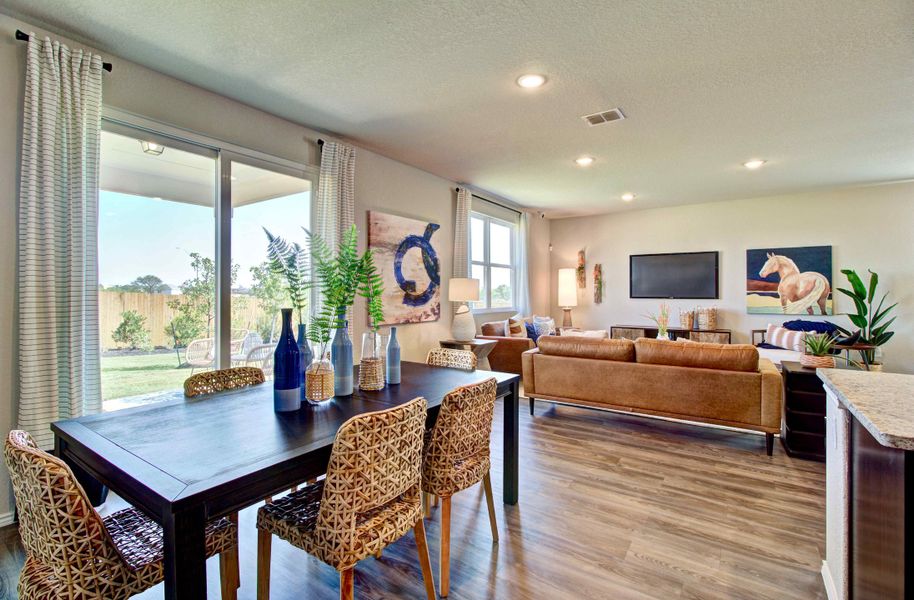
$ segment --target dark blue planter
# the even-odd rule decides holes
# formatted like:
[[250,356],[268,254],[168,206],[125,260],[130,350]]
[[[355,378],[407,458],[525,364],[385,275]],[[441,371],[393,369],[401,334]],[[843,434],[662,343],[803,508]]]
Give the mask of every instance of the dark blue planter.
[[291,320],[292,316],[292,309],[281,309],[282,317],[282,331],[274,355],[274,411],[279,412],[297,411],[301,405],[302,371],[300,350],[293,336]]
[[343,326],[336,331],[331,348],[331,362],[334,369],[334,392],[336,396],[348,396],[353,394],[353,348],[348,333],[348,321],[343,321]]
[[306,333],[306,324],[299,324],[298,329],[298,334],[297,343],[299,348],[301,364],[301,382],[300,387],[302,400],[306,400],[306,394],[305,379],[307,370],[313,360],[313,354]]

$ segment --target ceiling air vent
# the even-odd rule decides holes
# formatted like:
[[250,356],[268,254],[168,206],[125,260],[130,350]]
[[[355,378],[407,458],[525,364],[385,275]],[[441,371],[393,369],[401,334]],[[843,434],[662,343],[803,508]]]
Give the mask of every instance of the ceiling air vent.
[[619,108],[614,108],[609,110],[580,117],[587,122],[589,126],[595,126],[615,121],[621,120],[626,118],[625,116]]

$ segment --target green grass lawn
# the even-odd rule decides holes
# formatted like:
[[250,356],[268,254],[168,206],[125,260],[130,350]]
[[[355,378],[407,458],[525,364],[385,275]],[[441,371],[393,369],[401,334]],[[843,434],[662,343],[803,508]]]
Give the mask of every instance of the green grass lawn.
[[191,375],[191,368],[178,368],[178,357],[173,352],[156,354],[125,356],[110,356],[101,358],[101,379],[103,400],[110,400],[162,391],[182,389],[184,380]]

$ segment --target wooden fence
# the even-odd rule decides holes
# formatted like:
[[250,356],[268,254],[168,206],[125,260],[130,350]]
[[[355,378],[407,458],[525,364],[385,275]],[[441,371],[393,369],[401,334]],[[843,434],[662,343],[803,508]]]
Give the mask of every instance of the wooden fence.
[[[135,292],[122,292],[101,290],[99,294],[99,312],[101,343],[102,349],[107,350],[119,347],[112,338],[112,334],[122,320],[121,315],[124,311],[134,310],[146,319],[144,326],[149,332],[152,345],[159,347],[172,347],[174,342],[172,336],[166,332],[166,328],[178,313],[167,304],[171,301],[183,299],[183,295],[154,294]],[[257,321],[264,313],[257,298],[245,295],[233,295],[233,315],[232,330],[243,329],[256,330]]]

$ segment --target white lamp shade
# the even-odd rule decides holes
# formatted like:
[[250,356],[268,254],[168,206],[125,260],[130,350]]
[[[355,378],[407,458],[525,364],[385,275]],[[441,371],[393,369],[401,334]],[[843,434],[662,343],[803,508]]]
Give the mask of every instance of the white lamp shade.
[[453,278],[449,280],[448,298],[451,302],[474,302],[479,300],[480,294],[480,283],[478,279],[464,278]]
[[577,292],[576,269],[572,268],[563,268],[558,270],[558,305],[561,307],[572,307],[577,306]]

